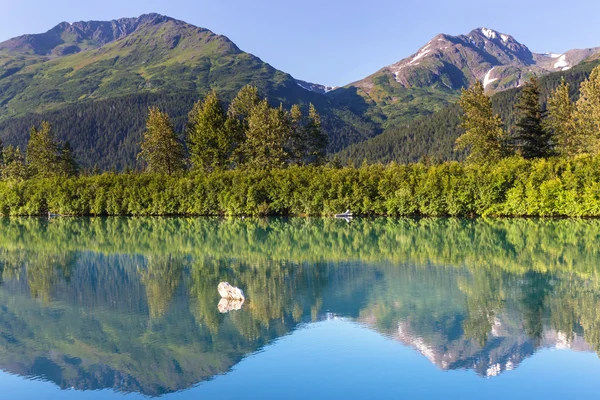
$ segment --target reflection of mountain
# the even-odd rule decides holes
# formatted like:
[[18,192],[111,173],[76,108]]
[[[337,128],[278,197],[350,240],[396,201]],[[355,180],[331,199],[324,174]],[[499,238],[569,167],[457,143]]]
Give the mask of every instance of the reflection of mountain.
[[[304,291],[300,278],[309,282],[318,290],[319,278],[305,274],[319,271],[291,267],[286,269],[287,293],[278,292],[279,300],[266,299],[266,304],[250,283],[244,286],[253,299],[245,313],[220,314],[217,308],[218,296],[212,280],[228,273],[205,263],[200,267],[184,263],[180,258],[148,258],[133,256],[106,256],[90,253],[69,256],[71,262],[68,278],[63,278],[62,265],[54,264],[58,256],[47,257],[38,253],[24,251],[20,256],[37,262],[26,264],[11,278],[5,280],[0,291],[0,351],[0,366],[4,371],[51,381],[61,387],[88,390],[110,388],[124,392],[138,392],[153,396],[188,388],[200,382],[226,372],[246,355],[254,352],[275,338],[286,334],[297,325],[303,314],[310,313],[312,301],[318,299],[318,293]],[[281,273],[278,265],[262,265],[260,272],[245,264],[236,267],[245,270],[235,279],[242,280],[247,273],[258,281],[262,274],[267,274],[273,282]],[[194,284],[197,274],[205,275],[205,288]],[[40,286],[49,290],[32,289],[32,282],[50,282]],[[282,287],[278,285],[272,289],[276,292]]]
[[[567,348],[580,351],[600,350],[600,317],[595,314],[600,305],[600,284],[595,273],[599,253],[586,240],[600,230],[598,222],[526,221],[503,222],[444,220],[388,220],[356,221],[349,225],[320,220],[258,221],[97,219],[60,221],[55,225],[33,220],[0,221],[0,369],[20,375],[50,380],[62,388],[93,389],[110,388],[124,392],[137,392],[153,396],[185,389],[230,370],[239,360],[295,329],[299,324],[323,318],[329,312],[353,319],[418,350],[439,368],[447,370],[468,369],[489,377],[514,368],[541,348]],[[244,289],[249,298],[241,310],[222,315],[218,309],[217,283],[225,280]]]
[[[523,276],[497,271],[492,273],[483,269],[473,269],[466,273],[463,268],[425,267],[406,266],[386,273],[387,282],[368,302],[367,306],[361,312],[359,321],[390,337],[414,348],[442,370],[469,369],[483,376],[495,376],[506,370],[515,369],[523,361],[542,348],[568,349],[578,351],[599,350],[595,329],[586,329],[585,325],[596,319],[595,312],[588,316],[583,309],[592,310],[600,304],[597,297],[590,305],[584,295],[580,296],[576,288],[586,281],[574,276],[529,273]],[[565,300],[576,297],[583,310],[573,310]],[[570,318],[568,324],[563,323],[565,317]],[[598,288],[593,291],[599,294]]]

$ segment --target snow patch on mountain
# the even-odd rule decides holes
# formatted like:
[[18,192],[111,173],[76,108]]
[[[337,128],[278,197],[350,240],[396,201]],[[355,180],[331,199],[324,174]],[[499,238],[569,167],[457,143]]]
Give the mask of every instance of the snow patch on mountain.
[[497,38],[497,34],[494,30],[486,28],[482,28],[481,30],[482,34],[486,36],[489,39],[495,39]]
[[491,75],[495,67],[493,67],[488,71],[484,77],[483,83],[484,89],[487,88],[488,85],[499,79],[497,78],[495,78],[491,79]]
[[339,87],[333,86],[327,86],[308,82],[299,80],[296,80],[297,85],[306,90],[309,91],[322,94],[325,94],[338,88]]
[[509,41],[510,37],[508,35],[502,34],[501,33],[501,38],[503,42],[507,43]]
[[558,60],[554,65],[554,69],[569,67],[569,64],[567,60],[566,61],[566,56],[565,54],[558,56]]
[[412,64],[418,60],[425,56],[431,52],[430,45],[428,45],[419,51],[419,52],[411,61],[409,64]]

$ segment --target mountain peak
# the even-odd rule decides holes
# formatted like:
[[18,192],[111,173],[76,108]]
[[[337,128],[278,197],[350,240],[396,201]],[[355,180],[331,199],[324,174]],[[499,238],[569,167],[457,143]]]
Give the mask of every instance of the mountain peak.
[[10,39],[0,44],[0,51],[4,50],[13,53],[27,54],[43,56],[61,56],[100,47],[108,43],[118,40],[131,34],[143,26],[160,24],[176,20],[167,16],[155,13],[151,13],[132,18],[125,18],[109,21],[94,21],[62,22],[46,32],[39,34],[29,34]]

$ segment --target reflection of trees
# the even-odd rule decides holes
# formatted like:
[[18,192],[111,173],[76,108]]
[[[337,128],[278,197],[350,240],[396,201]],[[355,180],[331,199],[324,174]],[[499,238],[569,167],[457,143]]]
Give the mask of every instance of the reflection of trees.
[[332,262],[348,260],[399,262],[419,264],[456,265],[501,269],[509,272],[522,274],[528,271],[553,272],[568,270],[587,275],[593,274],[600,258],[600,249],[591,238],[600,236],[600,220],[580,220],[480,219],[474,220],[452,219],[391,219],[357,220],[348,225],[341,221],[326,219],[223,220],[216,218],[84,218],[58,220],[50,222],[36,219],[0,220],[0,248],[26,248],[38,251],[48,250],[54,252],[93,251],[110,254],[140,254],[144,255],[173,254],[192,256],[197,259],[206,256],[218,258],[234,256],[246,262],[263,262],[269,260],[292,260],[296,262]]
[[[69,321],[58,312],[54,321],[40,311],[37,323],[23,311],[23,332],[51,331],[48,326],[66,326],[74,333],[74,343],[90,351],[91,355],[63,340],[66,331],[58,328],[45,348],[60,348],[105,364],[139,379],[146,392],[158,393],[159,389],[147,387],[157,381],[170,390],[188,386],[202,379],[225,371],[246,354],[294,328],[300,321],[316,320],[323,308],[372,322],[377,330],[398,336],[401,327],[431,347],[465,356],[450,367],[471,366],[475,360],[506,356],[544,344],[544,335],[553,329],[571,341],[583,337],[600,354],[600,286],[596,273],[600,251],[590,238],[600,236],[600,221],[466,220],[357,220],[350,224],[332,220],[98,219],[24,220],[0,221],[0,268],[4,282],[0,293],[20,278],[27,294],[44,300],[34,307],[72,307]],[[248,298],[241,311],[219,314],[217,284],[224,280],[244,289]],[[106,259],[120,256],[121,274],[101,267]],[[111,312],[78,314],[75,304],[83,310],[98,304]],[[503,337],[518,336],[518,342],[502,343]],[[501,323],[500,338],[489,335]],[[362,261],[354,263],[337,266],[345,260]],[[147,372],[141,370],[148,365],[154,366]]]
[[524,283],[521,287],[521,294],[519,303],[526,333],[539,345],[542,339],[544,328],[544,320],[546,308],[547,297],[553,289],[549,283],[549,276],[546,274],[542,274],[535,272],[529,272],[522,276]]
[[486,345],[496,317],[504,309],[503,283],[501,278],[501,274],[495,274],[491,271],[487,270],[483,270],[474,272],[469,279],[459,280],[459,287],[467,297],[467,317],[463,324],[463,328],[465,333],[466,338],[475,339],[482,348]]
[[44,252],[42,253],[28,253],[26,264],[26,274],[32,297],[41,299],[44,303],[48,303],[51,299],[52,294],[59,284],[64,282],[68,282],[77,259],[75,254],[71,253],[50,253]]
[[174,294],[182,280],[183,264],[181,258],[170,255],[165,255],[149,256],[147,262],[147,268],[139,268],[142,283],[145,285],[148,304],[151,318],[155,319],[163,316],[168,309]]
[[324,267],[316,265],[300,265],[288,262],[267,261],[263,263],[249,264],[232,259],[217,259],[205,257],[196,261],[192,267],[189,291],[194,300],[191,304],[193,314],[200,325],[207,326],[213,334],[217,334],[219,326],[223,321],[224,316],[220,314],[217,308],[218,298],[216,287],[220,281],[228,281],[235,286],[242,287],[247,297],[242,312],[231,312],[228,318],[244,337],[253,340],[258,339],[264,330],[270,330],[275,321],[277,326],[282,321],[288,320],[298,323],[305,312],[318,313],[322,304],[321,293],[327,282],[327,278]]

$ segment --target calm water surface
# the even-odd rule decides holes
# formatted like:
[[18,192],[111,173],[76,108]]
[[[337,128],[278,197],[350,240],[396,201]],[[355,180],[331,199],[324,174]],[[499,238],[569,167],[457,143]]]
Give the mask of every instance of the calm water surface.
[[[0,219],[0,397],[14,399],[133,399],[163,396],[168,399],[236,399],[429,398],[434,399],[597,398],[600,388],[600,220],[528,220],[386,219],[345,221],[316,219],[225,220],[214,219]],[[217,284],[226,280],[247,292],[245,304],[219,303]]]

